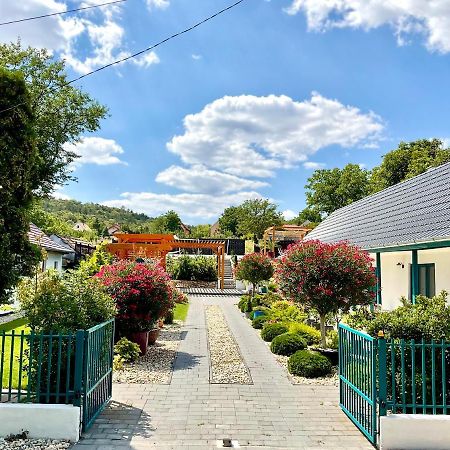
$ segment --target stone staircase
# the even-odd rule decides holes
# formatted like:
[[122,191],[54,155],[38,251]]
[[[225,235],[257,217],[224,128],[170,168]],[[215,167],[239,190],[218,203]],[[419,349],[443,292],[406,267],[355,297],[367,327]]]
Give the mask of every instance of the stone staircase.
[[231,263],[231,259],[226,257],[225,256],[224,277],[224,289],[228,290],[229,289],[236,289],[236,284],[233,276]]

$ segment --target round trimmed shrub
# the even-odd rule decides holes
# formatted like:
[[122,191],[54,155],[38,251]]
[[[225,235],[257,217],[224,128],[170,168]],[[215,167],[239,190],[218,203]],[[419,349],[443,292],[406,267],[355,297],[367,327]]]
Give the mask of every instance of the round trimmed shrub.
[[308,350],[300,350],[291,355],[288,361],[288,369],[291,374],[308,378],[314,378],[326,375],[330,373],[332,365],[328,358],[319,353]]
[[288,331],[287,327],[281,324],[277,323],[273,323],[271,324],[265,324],[262,329],[261,336],[264,341],[269,342],[270,342],[277,336],[287,332]]
[[300,350],[305,349],[307,345],[305,340],[297,334],[291,333],[286,333],[279,335],[273,339],[270,347],[272,352],[279,355],[291,356],[291,355]]
[[252,320],[252,324],[253,328],[258,329],[262,329],[265,324],[269,318],[267,315],[263,315],[255,318]]

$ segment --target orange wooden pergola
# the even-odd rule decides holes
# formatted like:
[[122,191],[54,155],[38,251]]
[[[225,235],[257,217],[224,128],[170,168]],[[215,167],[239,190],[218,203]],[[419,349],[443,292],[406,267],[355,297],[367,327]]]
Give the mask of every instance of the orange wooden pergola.
[[114,236],[118,242],[109,244],[106,247],[110,253],[120,259],[153,258],[160,259],[162,266],[166,268],[166,255],[171,251],[184,248],[191,249],[199,249],[206,248],[210,249],[215,253],[217,257],[218,275],[220,283],[220,289],[224,289],[225,242],[221,241],[215,241],[201,242],[190,240],[177,239],[174,235],[166,234],[121,234],[119,233]]

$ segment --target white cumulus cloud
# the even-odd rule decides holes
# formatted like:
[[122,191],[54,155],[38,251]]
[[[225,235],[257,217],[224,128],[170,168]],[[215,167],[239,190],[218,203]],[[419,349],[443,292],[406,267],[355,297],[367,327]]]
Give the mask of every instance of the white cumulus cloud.
[[150,10],[155,9],[165,9],[170,5],[170,1],[168,0],[146,0],[147,6]]
[[245,191],[251,189],[258,189],[262,187],[268,186],[268,183],[260,181],[247,179],[228,174],[218,171],[209,169],[202,165],[197,165],[187,168],[173,165],[158,174],[156,178],[157,182],[165,184],[183,191],[194,193],[203,193],[213,195],[223,194],[232,192]]
[[[118,59],[122,59],[130,54],[125,42],[126,31],[121,23],[121,12],[123,5],[110,5],[99,8],[88,10],[75,15],[63,15],[9,25],[0,27],[0,42],[15,42],[19,37],[23,44],[41,48],[46,48],[53,53],[58,53],[76,72],[84,74],[100,66],[108,64]],[[28,0],[24,1],[4,1],[1,6],[1,18],[11,20],[65,11],[69,4],[62,0]],[[141,67],[146,68],[159,62],[157,55],[153,52],[131,61]],[[94,0],[84,1],[80,6],[87,6],[99,3]]]
[[204,219],[216,219],[223,211],[227,207],[231,205],[238,205],[248,199],[261,198],[260,194],[256,192],[242,192],[226,195],[218,195],[183,193],[174,195],[146,192],[128,193],[122,193],[120,199],[103,202],[106,206],[126,207],[138,212],[142,212],[151,216],[155,216],[166,212],[169,210],[175,210],[182,218],[186,217],[195,220]]
[[291,220],[298,216],[299,215],[292,210],[288,209],[286,211],[285,209],[282,213],[286,221],[287,220]]
[[428,50],[446,53],[450,52],[450,1],[446,0],[315,0],[293,0],[291,4],[286,10],[290,15],[303,12],[306,16],[309,29],[319,31],[325,31],[331,28],[359,28],[368,30],[385,25],[392,27],[400,45],[407,43],[409,37],[415,34],[423,35]]
[[80,142],[76,143],[65,144],[65,149],[75,153],[80,157],[74,161],[73,165],[76,167],[86,164],[107,165],[122,164],[126,165],[127,163],[121,160],[117,155],[120,155],[124,153],[123,148],[116,142],[112,139],[107,139],[99,137],[84,137]]
[[223,97],[209,104],[200,113],[187,115],[184,120],[184,134],[176,136],[167,144],[169,151],[180,156],[185,164],[200,164],[238,176],[273,177],[277,169],[294,167],[298,162],[303,162],[320,149],[332,145],[338,145],[342,147],[373,146],[378,140],[383,127],[381,119],[372,112],[363,113],[357,107],[347,106],[336,100],[326,98],[317,93],[313,93],[310,100],[296,101],[287,96],[274,96],[260,97],[249,95]]
[[303,163],[304,168],[311,170],[315,170],[323,168],[326,166],[324,163],[315,162],[311,161],[305,161],[307,162]]

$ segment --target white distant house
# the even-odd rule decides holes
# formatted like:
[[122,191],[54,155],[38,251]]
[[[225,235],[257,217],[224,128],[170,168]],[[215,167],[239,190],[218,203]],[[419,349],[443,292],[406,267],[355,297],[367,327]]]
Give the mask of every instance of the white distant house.
[[82,232],[87,231],[91,231],[91,228],[85,223],[81,222],[77,222],[73,227],[74,230],[76,231],[80,231]]
[[418,294],[430,297],[444,290],[450,293],[450,162],[353,203],[334,212],[305,237],[305,241],[315,239],[327,242],[349,241],[368,251],[374,259],[380,287],[376,302],[384,309],[392,309],[400,305],[399,299],[403,296],[414,302]]
[[30,224],[30,228],[28,233],[29,241],[44,250],[46,257],[42,263],[41,269],[44,271],[49,269],[53,269],[60,272],[63,270],[63,258],[67,256],[68,258],[74,251],[71,247],[63,243],[59,243],[54,241],[34,224]]

